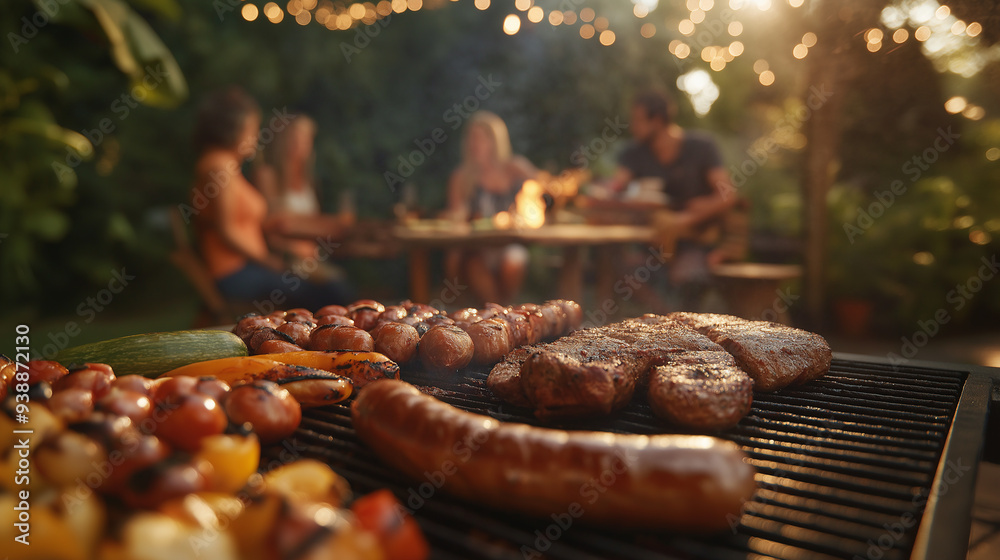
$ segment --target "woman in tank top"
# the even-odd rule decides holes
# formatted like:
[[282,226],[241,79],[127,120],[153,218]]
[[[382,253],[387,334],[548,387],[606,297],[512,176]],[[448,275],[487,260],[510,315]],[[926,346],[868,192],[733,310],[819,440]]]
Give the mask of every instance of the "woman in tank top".
[[260,309],[273,309],[277,307],[306,307],[314,310],[328,304],[346,302],[348,295],[343,287],[333,284],[313,284],[294,274],[286,265],[285,259],[268,245],[265,228],[268,212],[266,198],[247,181],[241,170],[242,164],[256,154],[261,117],[257,104],[244,91],[234,87],[210,94],[200,106],[195,131],[195,144],[199,152],[192,191],[192,206],[200,251],[219,290],[228,300],[255,303]]

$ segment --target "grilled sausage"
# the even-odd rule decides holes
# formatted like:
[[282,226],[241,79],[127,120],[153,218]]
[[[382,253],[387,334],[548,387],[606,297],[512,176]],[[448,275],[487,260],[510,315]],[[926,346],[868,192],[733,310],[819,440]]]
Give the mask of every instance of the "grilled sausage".
[[498,318],[492,318],[469,324],[463,328],[469,335],[472,340],[474,348],[473,363],[483,365],[487,364],[491,365],[501,361],[512,348],[509,328],[506,322]]
[[468,365],[472,360],[474,353],[474,345],[470,336],[459,327],[452,325],[440,325],[432,327],[422,335],[418,350],[421,361],[427,370],[442,372],[454,372]]
[[627,435],[598,432],[571,432],[503,422],[460,410],[423,393],[403,381],[386,380],[373,383],[360,392],[352,406],[353,426],[360,437],[383,460],[418,481],[428,481],[456,497],[544,519],[568,515],[590,524],[636,529],[640,528],[706,532],[728,528],[728,515],[739,515],[743,501],[749,500],[755,491],[754,470],[734,443],[706,436],[660,435]]
[[374,342],[371,335],[366,331],[356,327],[333,325],[324,325],[313,330],[310,339],[309,350],[342,351],[372,352],[374,348]]
[[417,331],[413,326],[402,323],[389,322],[378,325],[370,333],[374,340],[374,350],[386,356],[398,364],[403,364],[408,362],[416,356],[420,337]]

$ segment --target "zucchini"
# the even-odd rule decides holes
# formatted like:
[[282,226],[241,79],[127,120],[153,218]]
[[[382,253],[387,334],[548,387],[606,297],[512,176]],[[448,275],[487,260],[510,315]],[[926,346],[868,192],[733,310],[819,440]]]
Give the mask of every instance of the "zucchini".
[[243,341],[232,332],[219,330],[188,330],[132,335],[73,347],[58,352],[54,359],[70,368],[73,364],[102,363],[110,365],[117,375],[137,374],[147,377],[155,377],[170,370],[193,363],[207,360],[248,355],[248,350]]

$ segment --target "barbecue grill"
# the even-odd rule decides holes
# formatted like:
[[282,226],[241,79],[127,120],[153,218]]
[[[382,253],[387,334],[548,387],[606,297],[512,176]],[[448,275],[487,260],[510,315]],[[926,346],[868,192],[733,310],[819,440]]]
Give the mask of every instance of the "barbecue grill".
[[[756,396],[751,412],[733,429],[719,435],[741,445],[758,471],[759,489],[740,515],[730,518],[731,531],[704,536],[658,532],[616,532],[583,526],[561,527],[552,520],[528,519],[448,496],[421,482],[408,480],[383,463],[358,439],[351,426],[349,406],[342,404],[307,411],[294,440],[267,452],[265,459],[291,454],[322,459],[348,480],[359,494],[387,487],[412,511],[432,546],[434,558],[522,559],[526,558],[581,559],[614,558],[723,560],[740,558],[827,559],[954,559],[966,557],[975,475],[983,446],[990,403],[999,401],[1000,369],[914,361],[900,366],[868,357],[836,354],[828,375],[804,386]],[[485,386],[486,372],[468,371],[447,377],[407,371],[402,377],[454,406],[507,421],[538,424],[529,411],[502,404]],[[666,425],[651,415],[649,405],[638,396],[634,402],[611,418],[565,427],[625,433],[664,433]]]

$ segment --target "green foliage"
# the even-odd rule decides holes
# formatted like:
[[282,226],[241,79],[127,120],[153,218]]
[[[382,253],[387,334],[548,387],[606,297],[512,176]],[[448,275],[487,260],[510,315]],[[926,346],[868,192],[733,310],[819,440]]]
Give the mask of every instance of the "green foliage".
[[[106,280],[120,264],[115,248],[128,248],[135,241],[131,223],[114,201],[114,187],[94,177],[117,145],[111,134],[118,125],[109,118],[85,123],[80,132],[73,130],[80,117],[73,114],[75,108],[93,107],[93,99],[106,96],[109,83],[128,92],[118,100],[124,109],[144,103],[167,107],[175,105],[186,96],[185,80],[169,51],[141,17],[120,0],[69,0],[58,2],[18,0],[4,9],[15,17],[5,18],[0,31],[10,44],[0,55],[0,210],[0,305],[10,308],[32,299],[45,302],[61,301],[51,293],[70,297]],[[104,72],[108,55],[129,82]],[[171,11],[172,1],[146,2],[146,7]]]

